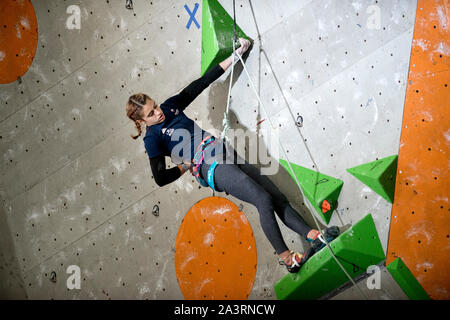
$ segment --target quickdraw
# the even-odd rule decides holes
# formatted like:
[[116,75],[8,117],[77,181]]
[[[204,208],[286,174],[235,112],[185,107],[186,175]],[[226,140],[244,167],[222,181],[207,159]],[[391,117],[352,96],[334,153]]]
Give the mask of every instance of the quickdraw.
[[[204,155],[205,149],[208,145],[212,145],[216,143],[215,136],[206,136],[198,146],[192,162],[194,164],[192,172],[198,182],[204,187],[211,187],[215,191],[216,191],[214,183],[214,174],[217,164],[216,160],[212,163],[207,173],[207,182],[200,176],[200,172],[199,168],[204,160]],[[199,158],[201,154],[201,160]]]

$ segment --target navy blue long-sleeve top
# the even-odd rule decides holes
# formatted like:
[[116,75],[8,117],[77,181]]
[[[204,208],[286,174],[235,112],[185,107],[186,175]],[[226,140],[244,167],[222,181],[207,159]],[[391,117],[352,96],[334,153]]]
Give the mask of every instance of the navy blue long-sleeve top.
[[191,162],[194,155],[194,150],[206,135],[211,135],[210,133],[202,129],[191,119],[185,115],[184,110],[200,93],[223,74],[224,70],[220,65],[216,65],[202,76],[191,83],[178,94],[171,97],[164,101],[160,106],[165,116],[165,120],[161,123],[146,127],[146,134],[144,137],[144,145],[149,158],[151,168],[155,181],[160,187],[173,182],[181,176],[180,168],[176,167],[170,169],[166,169],[165,156],[171,157],[173,163]]

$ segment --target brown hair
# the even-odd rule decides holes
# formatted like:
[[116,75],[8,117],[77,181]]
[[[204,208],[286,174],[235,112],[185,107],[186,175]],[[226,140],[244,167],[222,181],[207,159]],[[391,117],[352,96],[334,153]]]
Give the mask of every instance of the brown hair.
[[138,93],[129,97],[126,107],[126,111],[127,117],[133,121],[138,131],[138,135],[134,136],[130,135],[133,139],[137,139],[140,135],[141,137],[142,129],[140,123],[136,120],[142,120],[142,111],[144,106],[147,102],[147,100],[151,100],[151,98],[147,95],[143,93]]

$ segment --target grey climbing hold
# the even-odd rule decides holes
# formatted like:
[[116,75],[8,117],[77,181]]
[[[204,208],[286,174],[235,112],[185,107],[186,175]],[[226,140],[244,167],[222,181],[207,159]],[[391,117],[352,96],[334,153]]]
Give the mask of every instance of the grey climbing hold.
[[50,277],[50,281],[54,283],[56,283],[57,279],[56,281],[56,272],[54,271],[53,270]]
[[126,6],[125,4],[126,9],[128,9],[132,10],[133,8],[133,4],[132,0],[126,0]]
[[303,127],[303,117],[299,115],[296,120],[296,125],[299,127]]
[[158,205],[154,205],[152,212],[153,215],[158,216],[159,216],[159,207]]

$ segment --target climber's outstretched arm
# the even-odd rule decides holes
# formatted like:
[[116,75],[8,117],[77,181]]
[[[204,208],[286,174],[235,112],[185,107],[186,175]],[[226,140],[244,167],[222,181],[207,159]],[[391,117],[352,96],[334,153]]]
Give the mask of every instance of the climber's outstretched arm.
[[[183,110],[205,89],[213,82],[221,76],[229,67],[232,63],[232,56],[229,57],[206,72],[203,76],[193,81],[178,94],[168,99],[172,103],[178,107],[179,109]],[[250,41],[242,38],[239,39],[241,46],[235,51],[241,55],[245,53],[248,49],[250,45]]]

